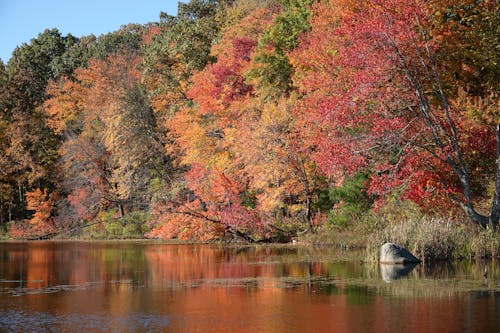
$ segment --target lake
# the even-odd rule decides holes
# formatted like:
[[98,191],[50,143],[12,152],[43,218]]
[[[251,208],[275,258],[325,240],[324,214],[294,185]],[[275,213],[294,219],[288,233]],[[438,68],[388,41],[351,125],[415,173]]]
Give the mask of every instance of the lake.
[[500,332],[500,261],[464,261],[412,267],[386,266],[361,262],[363,253],[345,252],[330,248],[311,248],[296,246],[258,246],[186,245],[149,242],[0,242],[0,332],[441,332]]

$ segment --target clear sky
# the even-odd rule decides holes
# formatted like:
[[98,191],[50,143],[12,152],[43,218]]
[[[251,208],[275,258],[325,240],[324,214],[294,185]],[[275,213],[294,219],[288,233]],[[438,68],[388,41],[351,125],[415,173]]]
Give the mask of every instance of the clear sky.
[[6,64],[15,47],[28,42],[46,29],[58,28],[62,35],[70,33],[77,37],[93,34],[97,36],[119,29],[121,25],[132,23],[140,23],[157,22],[161,11],[176,16],[178,0],[142,0],[138,1],[126,0],[0,0],[0,58]]

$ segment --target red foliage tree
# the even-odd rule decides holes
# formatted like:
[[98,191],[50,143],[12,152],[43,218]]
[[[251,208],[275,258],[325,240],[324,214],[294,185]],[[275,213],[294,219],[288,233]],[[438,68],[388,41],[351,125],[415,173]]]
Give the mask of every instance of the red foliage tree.
[[[295,112],[311,133],[306,138],[315,151],[314,158],[326,174],[342,180],[342,175],[370,166],[374,171],[369,191],[383,198],[387,192],[399,187],[403,189],[403,196],[421,203],[435,204],[444,194],[461,206],[472,220],[484,227],[497,225],[500,209],[498,196],[500,181],[500,166],[499,151],[495,149],[495,137],[500,129],[471,122],[460,105],[453,106],[448,96],[457,91],[446,86],[443,77],[449,79],[453,76],[444,65],[437,62],[436,57],[440,39],[431,32],[426,3],[422,1],[377,0],[365,3],[349,2],[324,2],[315,6],[311,32],[306,35],[299,50],[292,55],[297,71],[297,84],[305,95]],[[472,179],[480,170],[470,170],[469,163],[478,147],[472,137],[481,137],[483,163],[489,166],[480,179],[497,177],[490,213],[481,215],[474,207],[475,184]]]

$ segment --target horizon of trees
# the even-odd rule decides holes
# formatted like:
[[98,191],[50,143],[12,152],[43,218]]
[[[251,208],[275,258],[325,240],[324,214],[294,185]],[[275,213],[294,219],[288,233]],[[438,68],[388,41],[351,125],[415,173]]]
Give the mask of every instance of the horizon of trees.
[[416,206],[421,214],[446,216],[462,214],[483,228],[497,229],[500,216],[499,18],[498,1],[451,0],[447,1],[378,0],[365,3],[348,0],[194,0],[180,4],[176,17],[161,13],[159,22],[142,25],[131,24],[107,35],[77,38],[49,28],[15,50],[7,64],[0,62],[0,227],[15,238],[37,238],[63,231],[71,233],[89,226],[95,235],[110,237],[141,237],[209,240],[231,234],[250,240],[285,240],[302,232],[313,232],[325,223],[343,227],[370,214],[382,216],[387,212]]

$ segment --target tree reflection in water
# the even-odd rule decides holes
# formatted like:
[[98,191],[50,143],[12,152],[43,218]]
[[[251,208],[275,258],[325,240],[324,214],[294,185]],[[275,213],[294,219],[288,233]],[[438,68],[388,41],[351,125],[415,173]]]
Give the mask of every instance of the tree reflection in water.
[[[361,253],[351,253],[352,258],[346,258],[346,253],[326,248],[318,249],[293,246],[257,246],[175,245],[150,242],[37,242],[33,243],[0,243],[0,331],[90,331],[94,332],[121,331],[135,332],[156,331],[214,332],[229,331],[260,332],[347,332],[360,331],[383,332],[398,331],[421,332],[447,332],[462,331],[465,326],[472,332],[494,332],[500,330],[500,316],[491,315],[500,312],[499,292],[500,269],[497,261],[481,262],[468,261],[411,266],[383,266],[359,261]],[[483,277],[484,267],[488,266],[488,280]],[[425,313],[426,323],[419,320]]]

